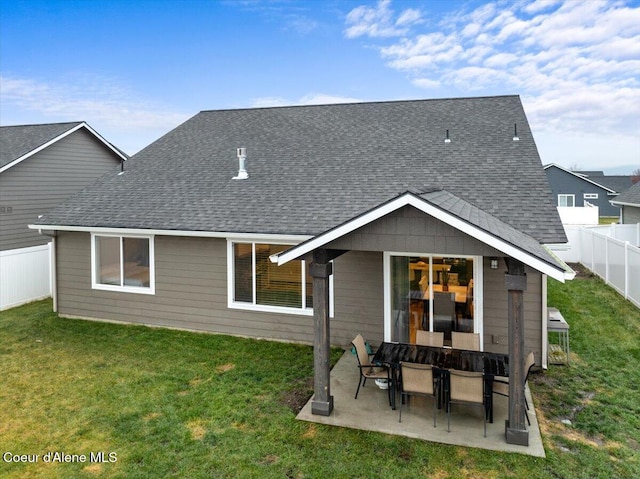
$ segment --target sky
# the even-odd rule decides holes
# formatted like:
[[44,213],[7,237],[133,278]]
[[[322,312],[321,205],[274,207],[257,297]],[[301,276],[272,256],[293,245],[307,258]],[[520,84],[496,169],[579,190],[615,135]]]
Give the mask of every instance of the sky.
[[135,0],[0,0],[0,125],[84,121],[117,147],[132,155],[200,111],[290,105],[520,94],[543,164],[554,163],[572,169],[603,170],[608,174],[629,174],[640,166],[640,0],[513,0],[509,1],[407,0]]

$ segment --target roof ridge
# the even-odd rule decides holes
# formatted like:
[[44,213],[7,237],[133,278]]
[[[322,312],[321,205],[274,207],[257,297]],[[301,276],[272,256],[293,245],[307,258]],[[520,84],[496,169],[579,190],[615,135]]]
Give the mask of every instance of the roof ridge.
[[8,125],[0,125],[0,128],[4,128],[25,127],[48,126],[76,125],[86,123],[86,122],[82,120],[80,121],[59,122],[41,123],[28,124]]
[[201,110],[199,113],[238,111],[272,110],[279,109],[308,108],[318,107],[337,106],[362,105],[399,104],[404,103],[415,103],[447,101],[474,100],[483,99],[506,98],[520,98],[519,94],[506,94],[502,95],[488,95],[478,96],[456,97],[429,98],[417,99],[381,100],[372,100],[354,101],[331,103],[305,104],[278,105],[270,106],[211,109]]

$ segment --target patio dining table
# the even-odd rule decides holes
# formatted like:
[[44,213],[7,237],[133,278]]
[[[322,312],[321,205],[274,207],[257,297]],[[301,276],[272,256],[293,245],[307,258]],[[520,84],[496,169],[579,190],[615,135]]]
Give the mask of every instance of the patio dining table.
[[[438,370],[445,381],[448,374],[448,370],[453,369],[474,372],[482,372],[485,382],[485,395],[487,407],[490,417],[490,422],[493,422],[492,385],[494,376],[509,377],[509,356],[504,354],[439,347],[425,346],[407,343],[383,342],[377,350],[372,359],[372,363],[387,365],[393,370],[391,387],[395,393],[396,387],[395,381],[401,362],[407,362],[431,365]],[[395,409],[395,394],[392,395],[392,409]]]

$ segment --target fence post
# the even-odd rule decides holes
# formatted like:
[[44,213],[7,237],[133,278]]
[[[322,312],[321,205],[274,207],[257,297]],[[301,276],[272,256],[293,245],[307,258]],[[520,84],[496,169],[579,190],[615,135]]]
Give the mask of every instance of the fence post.
[[604,239],[605,239],[605,283],[609,285],[609,242],[611,237],[607,235]]
[[625,276],[624,293],[625,301],[629,299],[628,295],[629,281],[630,283],[629,272],[629,257],[628,253],[630,244],[629,241],[625,241],[624,250],[624,256]]
[[592,255],[591,262],[591,270],[595,272],[595,233],[592,231],[590,231],[591,237],[591,241],[592,245],[591,246],[591,257]]

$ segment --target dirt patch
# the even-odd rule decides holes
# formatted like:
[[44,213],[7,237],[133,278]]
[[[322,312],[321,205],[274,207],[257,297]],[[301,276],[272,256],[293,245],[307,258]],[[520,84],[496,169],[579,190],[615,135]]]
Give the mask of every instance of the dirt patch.
[[567,263],[573,270],[576,274],[575,279],[587,279],[594,278],[596,275],[588,269],[582,265],[578,263]]
[[302,380],[299,380],[293,384],[292,388],[282,393],[280,399],[280,403],[288,407],[293,413],[297,415],[310,399],[313,393],[313,378],[310,377]]
[[316,437],[317,433],[317,429],[315,424],[314,423],[310,423],[308,428],[306,432],[302,435],[303,438],[308,439],[312,439]]
[[207,432],[206,429],[200,420],[195,420],[187,423],[187,427],[191,433],[192,439],[197,440],[202,440]]
[[228,364],[221,365],[216,367],[216,372],[221,373],[225,373],[234,369],[235,368],[235,364],[231,363],[226,363]]

